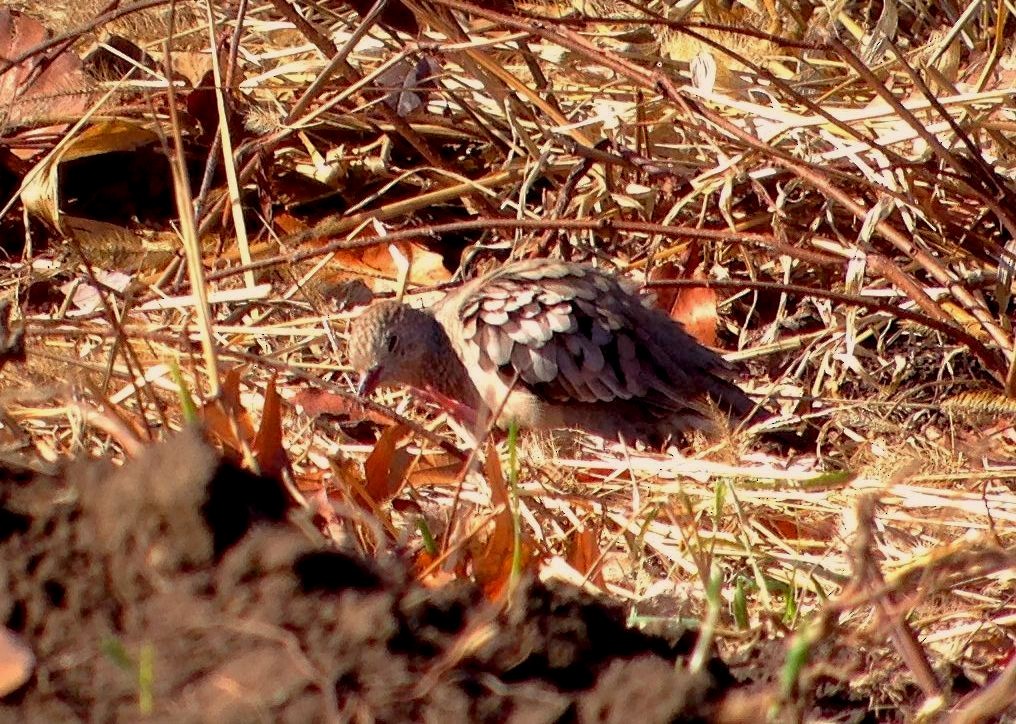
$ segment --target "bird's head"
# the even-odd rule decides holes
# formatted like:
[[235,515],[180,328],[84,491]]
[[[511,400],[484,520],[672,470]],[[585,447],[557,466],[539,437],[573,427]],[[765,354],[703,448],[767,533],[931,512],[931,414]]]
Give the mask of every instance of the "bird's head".
[[351,365],[359,374],[358,394],[366,395],[385,383],[398,383],[416,386],[425,374],[432,328],[438,324],[431,315],[394,300],[375,302],[351,324],[348,343],[348,354]]

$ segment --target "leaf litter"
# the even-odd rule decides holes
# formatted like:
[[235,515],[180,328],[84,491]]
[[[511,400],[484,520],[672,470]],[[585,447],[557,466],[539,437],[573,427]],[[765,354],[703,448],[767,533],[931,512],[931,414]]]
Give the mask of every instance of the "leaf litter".
[[[0,283],[14,310],[15,354],[3,356],[4,530],[8,687],[0,705],[40,718],[300,717],[501,719],[510,711],[538,720],[644,718],[895,720],[948,715],[955,721],[987,721],[1011,707],[1015,506],[1014,428],[1005,402],[1016,391],[1011,324],[1011,64],[1005,9],[950,16],[937,8],[829,9],[821,4],[496,4],[388,2],[374,26],[368,5],[175,3],[177,9],[58,8],[24,2],[3,10],[5,128],[0,187],[6,194]],[[392,244],[409,260],[407,297],[425,305],[447,284],[520,256],[588,258],[645,282],[669,312],[740,365],[743,386],[780,412],[781,424],[818,430],[816,454],[790,457],[761,445],[757,430],[736,430],[664,451],[630,449],[567,432],[506,438],[466,427],[443,407],[396,389],[358,401],[342,354],[346,323],[368,299],[402,292]],[[79,60],[90,43],[127,51],[130,62],[89,79]],[[220,451],[182,434],[193,397]],[[671,643],[686,626],[698,632],[711,666]],[[65,66],[68,89],[26,71]],[[663,638],[622,627],[621,607]],[[147,149],[121,144],[107,128],[128,129]],[[254,470],[278,474],[283,487],[255,481]],[[216,488],[221,470],[245,482]]]

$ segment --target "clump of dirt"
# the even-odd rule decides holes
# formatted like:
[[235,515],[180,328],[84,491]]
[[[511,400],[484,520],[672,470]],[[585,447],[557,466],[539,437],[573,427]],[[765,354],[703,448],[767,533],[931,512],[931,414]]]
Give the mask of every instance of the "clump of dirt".
[[722,663],[694,676],[678,665],[690,642],[666,640],[626,628],[622,611],[572,589],[525,585],[508,606],[493,606],[466,582],[438,590],[421,589],[395,562],[384,566],[326,547],[309,526],[293,525],[284,488],[225,463],[197,432],[190,429],[122,468],[94,462],[70,467],[62,477],[33,476],[7,470],[0,488],[0,561],[0,619],[32,648],[38,661],[33,679],[0,702],[0,713],[25,721],[112,720],[191,721],[311,721],[326,718],[363,721],[658,721],[711,719],[728,680]]

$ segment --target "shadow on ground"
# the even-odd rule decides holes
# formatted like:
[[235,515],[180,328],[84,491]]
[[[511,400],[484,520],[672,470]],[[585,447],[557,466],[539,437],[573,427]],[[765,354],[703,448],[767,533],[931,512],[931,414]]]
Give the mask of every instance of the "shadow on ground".
[[8,566],[0,572],[0,619],[30,647],[37,659],[33,678],[0,702],[0,717],[22,721],[318,721],[602,721],[649,722],[712,720],[730,678],[720,661],[696,676],[682,666],[689,641],[670,641],[626,628],[622,611],[571,589],[528,585],[506,606],[491,606],[467,583],[430,591],[411,582],[399,564],[379,565],[324,547],[312,526],[295,524],[283,487],[225,464],[195,431],[185,431],[123,468],[92,462],[70,466],[62,476],[31,475],[8,469],[0,486],[0,555]]

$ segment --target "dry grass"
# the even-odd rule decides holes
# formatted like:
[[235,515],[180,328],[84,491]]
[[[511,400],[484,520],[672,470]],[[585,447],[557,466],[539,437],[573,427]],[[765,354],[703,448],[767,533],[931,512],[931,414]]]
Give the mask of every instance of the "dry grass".
[[[1011,21],[984,7],[963,22],[931,8],[879,20],[849,2],[833,18],[809,3],[759,14],[704,1],[685,17],[663,3],[586,7],[587,17],[559,6],[479,7],[455,0],[408,3],[427,31],[411,43],[332,5],[300,5],[312,27],[296,28],[280,2],[249,8],[240,32],[224,4],[213,9],[225,93],[205,95],[206,119],[230,115],[229,135],[199,139],[192,118],[173,117],[196,92],[163,83],[165,64],[182,64],[195,79],[212,66],[190,46],[208,35],[204,5],[187,3],[187,48],[166,56],[158,31],[149,35],[147,74],[87,89],[91,119],[114,117],[156,133],[195,178],[206,172],[212,184],[177,182],[174,225],[123,222],[137,246],[110,255],[109,228],[82,225],[56,203],[25,205],[73,238],[4,262],[0,284],[23,307],[29,334],[28,363],[4,369],[5,444],[50,461],[75,453],[120,455],[182,423],[180,385],[202,398],[219,389],[226,369],[243,366],[237,405],[259,419],[269,376],[278,380],[292,483],[316,506],[329,509],[327,533],[372,555],[399,550],[422,569],[419,519],[445,548],[426,580],[466,574],[499,511],[489,471],[465,473],[449,448],[474,450],[470,432],[401,393],[387,393],[376,402],[425,428],[399,454],[414,461],[409,484],[392,500],[361,507],[365,433],[305,414],[311,401],[349,413],[342,335],[354,311],[335,302],[357,277],[382,294],[394,288],[387,244],[408,241],[419,265],[426,246],[474,270],[497,259],[553,254],[592,259],[638,276],[668,261],[697,265],[718,292],[721,341],[745,371],[744,386],[778,403],[785,421],[807,420],[821,430],[817,455],[789,459],[761,453],[751,430],[664,454],[618,448],[576,435],[525,436],[518,452],[518,514],[536,575],[562,577],[625,599],[646,615],[701,620],[727,657],[773,683],[764,700],[779,713],[803,715],[816,688],[831,678],[890,718],[949,711],[957,722],[988,706],[989,697],[963,699],[958,671],[977,688],[1002,670],[1016,638],[1016,499],[1012,397],[1016,383],[1009,291],[1015,216]],[[102,273],[129,270],[132,284],[114,293],[102,285],[91,310],[47,278],[95,289]],[[184,238],[188,257],[151,253],[141,237],[174,244]],[[421,91],[409,72],[430,57],[436,73]],[[28,166],[52,173],[58,159],[39,155]],[[12,240],[28,234],[11,213],[6,232]],[[795,648],[809,650],[812,663],[795,669]],[[687,268],[673,285],[701,285]],[[33,301],[31,287],[56,295],[52,301]],[[68,144],[82,129],[72,125],[59,137]],[[223,175],[222,144],[234,151]],[[509,445],[497,447],[508,472]]]

